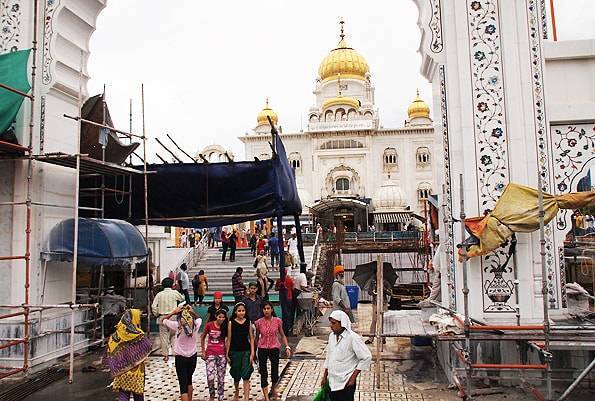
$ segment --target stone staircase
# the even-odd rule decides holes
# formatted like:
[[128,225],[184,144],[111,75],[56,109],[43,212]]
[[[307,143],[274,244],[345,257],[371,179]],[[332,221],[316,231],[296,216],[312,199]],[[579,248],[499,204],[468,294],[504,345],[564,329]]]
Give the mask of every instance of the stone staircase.
[[[209,286],[208,296],[215,291],[221,291],[225,295],[232,295],[232,289],[231,279],[237,267],[244,267],[243,278],[246,285],[251,281],[256,281],[255,270],[253,266],[254,258],[251,254],[249,249],[236,249],[236,262],[228,262],[229,252],[228,252],[226,261],[222,263],[221,259],[222,253],[220,248],[208,248],[196,265],[190,268],[188,272],[190,279],[200,270],[204,270],[208,278]],[[306,263],[310,263],[314,246],[305,244],[304,249],[305,259]],[[269,271],[269,277],[276,281],[280,276],[279,271]]]

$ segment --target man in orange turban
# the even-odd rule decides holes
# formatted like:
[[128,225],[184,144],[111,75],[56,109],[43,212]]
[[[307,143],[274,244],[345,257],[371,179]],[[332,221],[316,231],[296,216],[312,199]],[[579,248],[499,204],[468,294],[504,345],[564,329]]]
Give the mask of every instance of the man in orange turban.
[[351,322],[356,322],[350,306],[350,301],[344,282],[344,266],[340,265],[334,266],[333,273],[335,279],[332,286],[332,290],[333,310],[337,310],[345,312],[348,315]]

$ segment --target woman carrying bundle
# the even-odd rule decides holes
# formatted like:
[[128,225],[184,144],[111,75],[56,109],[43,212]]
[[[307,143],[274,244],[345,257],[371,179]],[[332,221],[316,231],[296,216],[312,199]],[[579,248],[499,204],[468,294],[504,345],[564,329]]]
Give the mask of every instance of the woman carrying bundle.
[[130,309],[125,311],[122,317],[116,327],[116,331],[109,337],[107,347],[104,363],[109,369],[113,379],[112,390],[119,393],[118,398],[119,401],[129,401],[132,394],[134,401],[144,401],[145,374],[145,360],[151,351],[151,343],[149,339],[141,329],[141,311],[138,309]]

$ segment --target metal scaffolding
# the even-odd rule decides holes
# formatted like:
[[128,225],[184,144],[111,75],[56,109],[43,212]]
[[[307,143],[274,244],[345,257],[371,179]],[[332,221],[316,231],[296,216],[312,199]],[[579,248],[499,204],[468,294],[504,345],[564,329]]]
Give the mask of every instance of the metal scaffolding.
[[[144,87],[141,87],[143,123],[143,134],[139,135],[115,129],[105,124],[101,124],[82,118],[83,64],[83,50],[81,54],[79,71],[78,116],[71,116],[64,114],[64,117],[76,120],[78,125],[76,154],[34,154],[33,147],[36,88],[38,12],[38,1],[33,0],[33,28],[31,74],[31,94],[24,93],[0,82],[0,87],[30,100],[30,107],[27,146],[0,141],[0,160],[9,160],[16,163],[26,162],[26,178],[25,201],[0,202],[0,207],[25,206],[24,248],[23,252],[15,255],[0,255],[0,261],[24,260],[24,302],[20,304],[12,304],[0,305],[1,309],[9,309],[10,313],[0,314],[0,320],[17,318],[23,316],[22,320],[15,320],[15,324],[23,325],[23,337],[13,337],[0,338],[0,350],[21,346],[23,347],[22,366],[18,367],[0,365],[0,379],[20,373],[28,373],[30,366],[30,352],[32,340],[58,333],[70,333],[70,351],[69,382],[72,383],[74,374],[73,367],[76,334],[89,334],[90,330],[76,330],[77,327],[93,324],[93,339],[85,339],[85,345],[90,346],[103,343],[103,318],[100,301],[103,267],[100,273],[100,286],[95,303],[77,303],[77,284],[76,280],[78,245],[78,220],[79,210],[89,211],[103,215],[104,198],[106,193],[122,194],[126,192],[104,187],[105,177],[112,175],[130,176],[136,174],[144,174],[145,216],[145,242],[148,247],[146,135],[144,120]],[[40,304],[30,302],[31,254],[31,228],[33,207],[42,207],[72,209],[74,214],[74,235],[72,271],[71,302],[62,304],[43,304],[47,269],[44,263],[43,276],[43,286]],[[139,170],[92,158],[80,153],[81,124],[90,124],[116,133],[128,138],[138,138],[143,140],[143,170]],[[61,205],[38,202],[33,200],[31,187],[35,163],[45,163],[75,169],[75,182],[74,205]],[[71,309],[70,329],[41,331],[35,335],[31,335],[31,314],[39,312],[39,323],[41,329],[42,313],[50,309]],[[80,206],[79,198],[81,192],[101,193],[101,208]],[[80,179],[83,174],[93,175],[102,177],[102,188],[80,188]],[[75,313],[81,310],[93,310],[94,318],[75,325]],[[150,314],[150,266],[147,258],[147,272],[146,289],[148,294],[147,313]],[[97,322],[101,321],[101,337],[96,339]]]

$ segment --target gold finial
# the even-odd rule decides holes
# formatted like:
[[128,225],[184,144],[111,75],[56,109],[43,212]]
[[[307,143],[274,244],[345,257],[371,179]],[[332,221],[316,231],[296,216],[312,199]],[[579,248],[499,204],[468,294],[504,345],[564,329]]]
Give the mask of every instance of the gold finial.
[[269,108],[269,98],[268,95],[265,99],[265,108]]
[[416,92],[417,97],[419,97],[419,90],[417,87]]
[[338,86],[338,97],[340,97],[342,96],[341,87],[341,75],[342,74],[338,73],[337,88]]
[[344,32],[344,22],[345,24],[343,17],[341,17],[340,20],[340,37],[341,41],[344,40],[345,35]]

